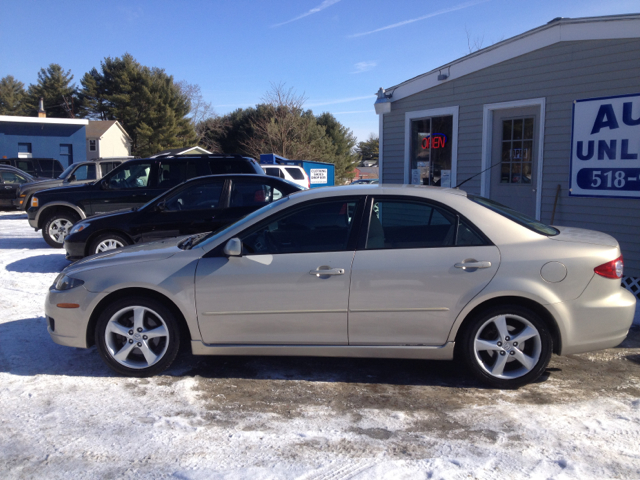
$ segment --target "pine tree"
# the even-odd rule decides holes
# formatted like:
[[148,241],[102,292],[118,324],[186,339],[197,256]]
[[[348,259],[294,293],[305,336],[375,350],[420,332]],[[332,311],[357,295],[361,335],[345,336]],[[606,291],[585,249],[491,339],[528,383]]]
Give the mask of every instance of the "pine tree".
[[376,164],[378,163],[379,155],[379,137],[371,133],[366,141],[359,142],[356,151],[360,157],[361,165],[365,162],[372,162]]
[[25,96],[26,94],[23,82],[17,81],[13,76],[9,75],[0,80],[0,115],[25,115],[27,111],[25,104]]
[[47,117],[64,118],[71,118],[75,117],[79,109],[79,103],[75,84],[71,84],[73,77],[69,70],[65,72],[59,64],[51,64],[46,69],[42,68],[38,74],[38,80],[37,84],[29,86],[26,97],[26,104],[27,114],[31,116],[36,116],[38,111],[40,98],[44,98],[44,106]]
[[350,130],[339,122],[331,113],[326,112],[317,117],[318,124],[324,126],[326,130],[326,134],[331,140],[335,148],[335,152],[330,162],[335,165],[335,171],[336,183],[345,183],[353,178],[354,169],[359,161],[359,156],[353,151],[356,144],[356,139]]

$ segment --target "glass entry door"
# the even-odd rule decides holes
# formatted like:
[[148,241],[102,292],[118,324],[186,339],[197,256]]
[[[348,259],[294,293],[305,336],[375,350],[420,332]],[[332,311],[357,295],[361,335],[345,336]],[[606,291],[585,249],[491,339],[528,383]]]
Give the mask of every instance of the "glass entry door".
[[453,116],[448,115],[439,117],[430,117],[411,121],[411,159],[409,167],[409,184],[415,184],[451,187],[452,149]]

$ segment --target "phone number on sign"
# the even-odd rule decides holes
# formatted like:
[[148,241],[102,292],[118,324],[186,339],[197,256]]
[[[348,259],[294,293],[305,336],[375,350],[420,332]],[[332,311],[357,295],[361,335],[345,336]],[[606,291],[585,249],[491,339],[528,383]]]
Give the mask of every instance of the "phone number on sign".
[[608,169],[589,169],[585,168],[578,171],[577,178],[577,184],[581,189],[590,190],[640,191],[640,168]]

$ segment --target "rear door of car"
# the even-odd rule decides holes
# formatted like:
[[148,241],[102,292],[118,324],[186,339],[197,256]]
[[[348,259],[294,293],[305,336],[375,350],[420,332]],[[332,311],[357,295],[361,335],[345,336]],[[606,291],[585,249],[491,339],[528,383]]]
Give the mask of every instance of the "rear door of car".
[[418,198],[380,196],[371,199],[367,206],[369,221],[361,240],[353,263],[349,309],[349,345],[441,345],[445,343],[454,320],[463,307],[487,285],[496,273],[500,260],[498,248],[490,243],[470,222],[442,205]]

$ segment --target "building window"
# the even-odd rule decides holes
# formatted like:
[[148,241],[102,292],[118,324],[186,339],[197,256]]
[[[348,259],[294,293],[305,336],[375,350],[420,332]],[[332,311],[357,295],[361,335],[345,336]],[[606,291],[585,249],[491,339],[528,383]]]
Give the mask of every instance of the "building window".
[[89,140],[89,150],[92,151],[96,151],[97,147],[96,144],[96,140]]
[[436,186],[451,187],[453,131],[453,116],[445,115],[411,120],[411,143],[409,183]]
[[532,154],[534,130],[534,117],[522,118],[503,120],[501,159],[501,172],[500,183],[514,184],[531,183],[532,173]]
[[30,143],[18,143],[18,158],[32,158],[32,144]]

